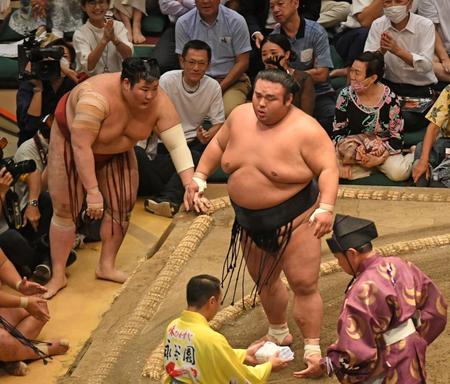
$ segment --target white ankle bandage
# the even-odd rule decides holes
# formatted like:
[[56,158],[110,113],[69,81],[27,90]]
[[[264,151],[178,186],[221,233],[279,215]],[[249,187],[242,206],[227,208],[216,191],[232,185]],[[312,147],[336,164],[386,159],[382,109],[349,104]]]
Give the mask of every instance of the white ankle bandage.
[[305,359],[309,356],[316,355],[320,355],[321,357],[321,349],[319,344],[305,344],[304,347],[304,359]]
[[267,335],[278,344],[281,344],[284,340],[289,334],[289,329],[287,325],[287,323],[280,325],[275,325],[269,324],[269,327]]

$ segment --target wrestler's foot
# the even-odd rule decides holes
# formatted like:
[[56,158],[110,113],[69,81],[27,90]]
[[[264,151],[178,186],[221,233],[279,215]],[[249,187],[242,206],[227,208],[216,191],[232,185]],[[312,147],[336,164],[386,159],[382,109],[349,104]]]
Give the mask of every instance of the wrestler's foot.
[[3,366],[5,370],[9,375],[16,376],[24,376],[28,374],[29,370],[27,364],[21,361],[18,361],[14,362],[7,362],[3,363]]
[[64,354],[70,349],[69,342],[67,339],[53,339],[45,343],[42,343],[36,344],[37,349],[38,348],[47,355],[49,356],[60,355]]
[[123,283],[127,280],[128,276],[128,274],[124,272],[114,268],[111,269],[103,267],[97,266],[96,271],[96,275],[97,279],[106,280],[115,282],[119,283]]
[[54,277],[54,275],[45,287],[47,288],[47,292],[42,295],[42,298],[46,299],[50,299],[55,296],[58,292],[67,286],[67,279],[65,275],[63,278]]
[[137,44],[141,44],[145,42],[146,40],[145,36],[141,33],[140,26],[138,27],[134,27],[133,25],[133,43]]

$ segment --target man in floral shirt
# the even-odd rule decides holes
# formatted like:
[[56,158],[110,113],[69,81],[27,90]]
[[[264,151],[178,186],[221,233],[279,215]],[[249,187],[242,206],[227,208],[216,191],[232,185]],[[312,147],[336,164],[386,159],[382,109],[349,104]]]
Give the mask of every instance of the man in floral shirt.
[[[434,168],[440,165],[446,159],[446,151],[450,151],[450,86],[448,84],[426,116],[430,122],[423,142],[418,144],[415,154],[415,161],[413,171],[413,179],[417,186],[433,186],[442,187],[449,186],[450,161],[446,161],[446,164],[442,164],[441,172],[437,172],[443,177],[437,177],[439,181],[434,180],[430,175],[431,171],[430,167]],[[442,135],[438,138],[439,133]],[[450,153],[447,157],[450,158]],[[448,175],[445,178],[444,174]]]

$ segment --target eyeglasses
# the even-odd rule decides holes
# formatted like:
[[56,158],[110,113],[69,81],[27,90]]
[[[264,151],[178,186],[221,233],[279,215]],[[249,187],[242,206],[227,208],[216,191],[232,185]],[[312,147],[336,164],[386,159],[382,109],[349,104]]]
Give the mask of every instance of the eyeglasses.
[[95,7],[97,6],[103,8],[108,8],[109,6],[109,2],[105,0],[88,0],[87,2],[86,0],[86,5],[87,5],[94,8]]
[[206,67],[208,64],[208,62],[202,61],[190,60],[186,60],[183,62],[189,66],[194,67],[197,65],[199,67]]

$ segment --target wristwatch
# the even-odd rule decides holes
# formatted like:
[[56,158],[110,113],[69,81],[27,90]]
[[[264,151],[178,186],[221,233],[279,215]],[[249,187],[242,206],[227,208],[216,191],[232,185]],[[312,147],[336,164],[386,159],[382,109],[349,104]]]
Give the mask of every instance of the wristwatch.
[[29,206],[38,207],[39,205],[39,204],[38,200],[34,199],[29,201],[28,200],[28,204]]

